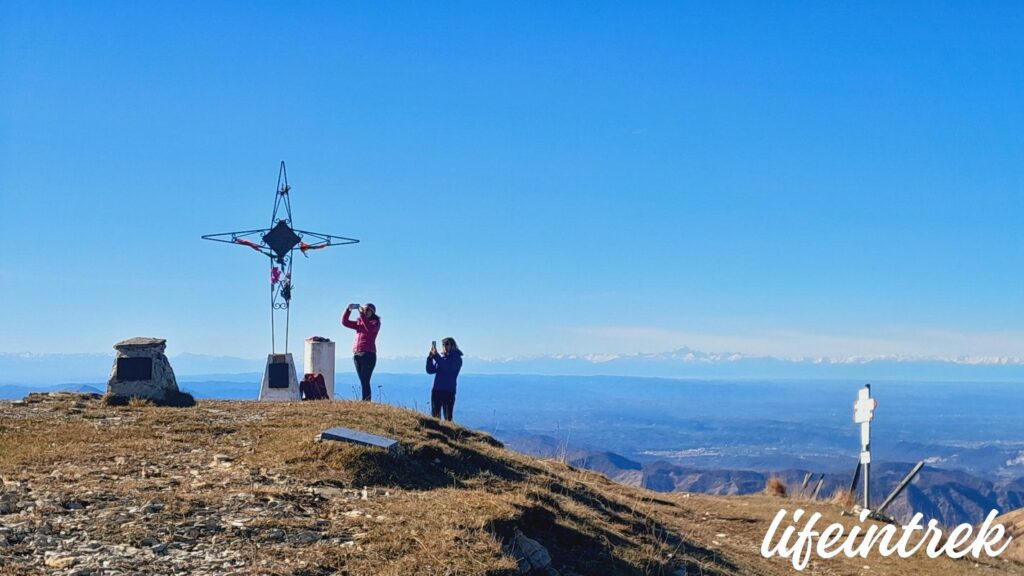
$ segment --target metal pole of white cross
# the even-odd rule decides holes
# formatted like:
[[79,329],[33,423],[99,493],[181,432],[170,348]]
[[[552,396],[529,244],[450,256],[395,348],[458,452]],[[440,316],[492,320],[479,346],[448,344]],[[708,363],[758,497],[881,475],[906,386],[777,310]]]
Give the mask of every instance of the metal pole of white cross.
[[870,423],[873,418],[873,412],[877,405],[877,401],[871,397],[871,384],[867,384],[859,391],[858,398],[854,405],[854,422],[861,425],[861,444],[860,461],[863,471],[863,508],[870,510],[870,465],[871,461],[870,450]]

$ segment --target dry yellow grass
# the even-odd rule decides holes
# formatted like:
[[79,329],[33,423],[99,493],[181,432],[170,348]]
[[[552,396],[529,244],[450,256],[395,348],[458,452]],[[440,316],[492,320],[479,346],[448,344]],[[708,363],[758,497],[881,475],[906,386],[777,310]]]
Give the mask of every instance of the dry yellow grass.
[[129,406],[133,408],[138,408],[151,406],[155,405],[149,400],[144,398],[138,397],[131,397],[128,403]]
[[[163,503],[142,522],[105,523],[95,520],[89,537],[139,546],[188,529],[195,546],[239,554],[233,573],[308,575],[517,575],[508,545],[518,530],[547,548],[560,574],[739,574],[793,575],[787,560],[761,558],[758,548],[770,521],[784,501],[769,496],[731,497],[657,493],[614,484],[602,476],[549,460],[541,461],[508,451],[490,436],[408,410],[362,402],[269,403],[206,401],[187,409],[137,405],[110,407],[95,399],[62,394],[20,407],[0,402],[0,478],[53,494],[57,504],[32,512],[41,523],[75,514],[105,514],[104,510],[135,510],[153,501]],[[980,562],[874,559],[814,561],[806,574],[863,575],[868,564],[873,574],[930,575],[1021,573],[1020,566],[998,560]],[[344,426],[399,439],[405,449],[402,456],[334,442],[315,442],[316,434],[331,426]],[[24,573],[28,551],[19,544],[0,554],[0,572]],[[831,521],[853,522],[839,517],[839,506],[800,501],[799,506],[824,512]],[[86,510],[70,514],[59,503],[83,499]],[[205,533],[198,518],[216,517],[220,531]],[[293,536],[314,532],[318,540],[295,545]]]
[[830,502],[846,510],[852,509],[855,503],[855,494],[845,489],[839,489],[835,491],[830,499]]
[[783,498],[787,497],[789,491],[785,482],[779,477],[772,476],[767,481],[764,490],[765,494],[772,497]]
[[1004,524],[1009,532],[1014,538],[1005,554],[1007,558],[1020,563],[1024,566],[1024,509],[1019,509],[1002,516],[997,519],[997,521]]

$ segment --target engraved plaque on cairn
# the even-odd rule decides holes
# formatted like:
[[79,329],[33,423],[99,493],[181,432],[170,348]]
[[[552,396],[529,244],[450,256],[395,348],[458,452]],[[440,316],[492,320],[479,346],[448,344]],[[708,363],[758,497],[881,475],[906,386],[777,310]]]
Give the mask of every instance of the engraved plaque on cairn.
[[113,346],[117,352],[108,384],[108,402],[113,404],[124,403],[134,397],[145,399],[159,405],[189,405],[193,403],[190,396],[179,391],[173,370],[165,353],[166,339],[137,337],[122,341]]

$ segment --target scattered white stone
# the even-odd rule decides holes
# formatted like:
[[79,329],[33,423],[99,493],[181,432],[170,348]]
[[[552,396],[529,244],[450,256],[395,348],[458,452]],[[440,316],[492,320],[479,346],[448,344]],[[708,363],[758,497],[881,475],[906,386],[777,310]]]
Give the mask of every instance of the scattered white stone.
[[48,567],[59,569],[66,569],[75,565],[78,561],[77,557],[73,556],[49,556],[43,563]]
[[520,574],[527,574],[534,573],[543,574],[549,571],[551,567],[551,558],[546,548],[541,545],[536,541],[525,536],[520,530],[516,529],[512,552],[517,562]]

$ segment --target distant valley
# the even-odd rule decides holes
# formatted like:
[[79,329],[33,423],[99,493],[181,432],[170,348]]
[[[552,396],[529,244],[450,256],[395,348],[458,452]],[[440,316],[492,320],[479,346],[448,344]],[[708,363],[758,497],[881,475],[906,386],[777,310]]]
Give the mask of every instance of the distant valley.
[[[767,472],[750,470],[702,469],[682,466],[665,461],[637,462],[615,453],[588,451],[568,447],[551,436],[520,436],[506,441],[506,447],[538,457],[558,459],[578,467],[598,472],[617,482],[661,492],[696,492],[717,495],[742,495],[762,492],[770,476],[780,478],[789,489],[789,495],[795,497],[811,497],[820,478],[824,479],[817,498],[828,501],[838,490],[848,490],[853,474],[824,474],[816,471],[791,469]],[[1009,511],[1024,507],[1024,478],[989,481],[966,473],[925,466],[913,482],[885,511],[888,515],[906,523],[917,511],[946,525],[978,522],[991,510]],[[907,474],[913,466],[908,463],[883,463],[873,469],[872,484],[873,504],[877,505]],[[805,488],[803,484],[809,473],[811,479]]]

